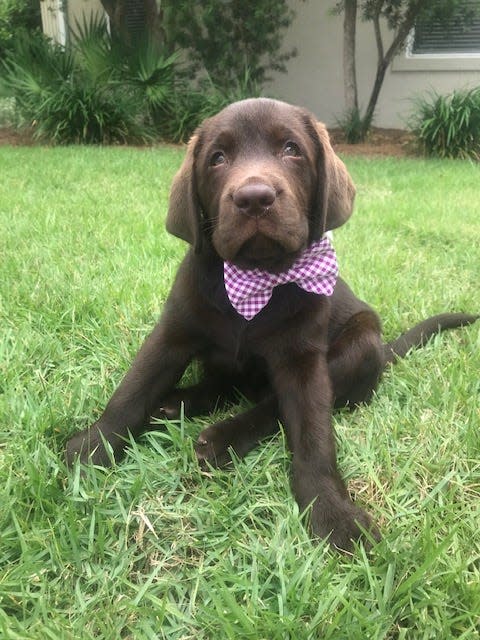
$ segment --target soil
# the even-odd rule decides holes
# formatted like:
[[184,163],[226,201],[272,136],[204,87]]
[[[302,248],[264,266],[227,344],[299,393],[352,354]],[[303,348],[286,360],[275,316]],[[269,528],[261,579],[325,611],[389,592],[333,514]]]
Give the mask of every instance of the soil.
[[13,128],[7,127],[0,127],[0,145],[25,146],[29,146],[33,144],[32,135],[28,130],[24,130],[20,131]]
[[404,130],[399,129],[377,128],[372,128],[365,142],[357,144],[347,144],[341,130],[337,129],[333,129],[329,130],[332,143],[336,153],[365,156],[380,156],[403,157],[415,155],[414,143],[412,134]]
[[[341,130],[337,129],[331,129],[330,132],[332,143],[336,152],[343,154],[366,156],[381,156],[402,157],[414,155],[412,135],[403,130],[397,129],[373,128],[367,139],[364,143],[352,145],[346,143]],[[31,133],[27,130],[19,131],[15,129],[7,127],[0,127],[0,145],[27,146],[35,144]]]

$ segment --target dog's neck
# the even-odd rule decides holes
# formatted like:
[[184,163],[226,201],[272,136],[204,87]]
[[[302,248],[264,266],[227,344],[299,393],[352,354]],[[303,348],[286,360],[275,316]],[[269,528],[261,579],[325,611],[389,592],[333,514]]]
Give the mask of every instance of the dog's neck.
[[237,312],[248,320],[256,316],[269,302],[275,287],[290,283],[294,283],[305,291],[319,295],[332,296],[338,274],[338,266],[335,252],[329,238],[325,235],[321,239],[310,244],[297,258],[289,269],[280,273],[273,273],[258,268],[252,269],[242,269],[230,262],[224,262],[224,277],[225,289],[230,302]]

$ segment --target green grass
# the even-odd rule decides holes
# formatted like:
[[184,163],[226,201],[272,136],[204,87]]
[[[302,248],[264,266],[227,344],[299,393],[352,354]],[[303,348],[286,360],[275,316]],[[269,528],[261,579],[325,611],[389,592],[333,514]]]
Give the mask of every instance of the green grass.
[[[0,638],[7,640],[228,639],[441,639],[478,637],[480,626],[480,486],[479,407],[480,333],[479,325],[440,336],[387,372],[371,406],[335,415],[340,467],[357,497],[380,524],[384,538],[368,558],[361,547],[352,558],[335,555],[323,543],[313,544],[302,526],[289,486],[289,455],[282,436],[277,436],[228,470],[199,472],[191,443],[208,419],[168,425],[134,443],[126,460],[112,470],[89,469],[85,479],[66,472],[61,451],[68,436],[95,420],[160,311],[185,246],[165,233],[163,226],[171,177],[182,159],[181,149],[35,148],[0,148],[0,263]],[[378,308],[388,339],[427,315],[448,310],[479,311],[480,252],[479,167],[464,162],[346,158],[358,187],[357,210],[349,224],[334,234],[342,271],[357,293]]]

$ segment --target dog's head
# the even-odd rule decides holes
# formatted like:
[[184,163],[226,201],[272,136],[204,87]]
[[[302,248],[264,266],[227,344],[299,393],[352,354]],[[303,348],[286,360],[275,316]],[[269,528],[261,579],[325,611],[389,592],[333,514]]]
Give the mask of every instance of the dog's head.
[[344,164],[333,152],[325,126],[306,110],[273,100],[259,98],[240,101],[229,106],[200,126],[190,141],[185,159],[173,182],[167,221],[168,231],[194,245],[198,252],[207,239],[222,258],[245,268],[260,267],[279,272],[289,266],[306,246],[321,237],[324,232],[342,225],[351,216],[355,190]]

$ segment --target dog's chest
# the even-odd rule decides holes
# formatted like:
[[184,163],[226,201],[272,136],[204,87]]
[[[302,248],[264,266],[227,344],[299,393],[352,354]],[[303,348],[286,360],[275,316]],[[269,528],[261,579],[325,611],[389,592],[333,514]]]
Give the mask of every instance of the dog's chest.
[[218,370],[223,370],[232,373],[240,373],[244,371],[251,362],[255,355],[255,351],[251,338],[251,331],[246,321],[237,317],[232,313],[228,319],[223,316],[220,321],[217,321],[213,331],[209,331],[206,345],[201,357],[202,360],[206,361],[213,367]]
[[226,303],[222,310],[218,309],[214,321],[205,325],[206,345],[201,357],[216,369],[236,373],[255,370],[265,371],[269,353],[276,349],[284,334],[294,334],[288,337],[288,342],[298,342],[297,330],[303,334],[305,329],[304,324],[309,317],[316,316],[320,309],[320,299],[324,297],[307,293],[293,284],[279,287],[275,290],[269,303],[252,319],[248,321]]
[[230,302],[226,293],[223,276],[223,263],[216,257],[209,260],[204,257],[190,255],[190,273],[194,275],[196,297],[195,310],[192,314],[194,332],[203,336],[203,347],[198,357],[214,369],[234,373],[242,373],[256,369],[265,370],[268,355],[283,338],[279,337],[291,332],[295,337],[299,333],[310,332],[305,324],[310,325],[312,317],[323,316],[325,296],[309,293],[293,283],[285,284],[274,288],[268,304],[257,313],[252,319],[248,320],[235,310]]

